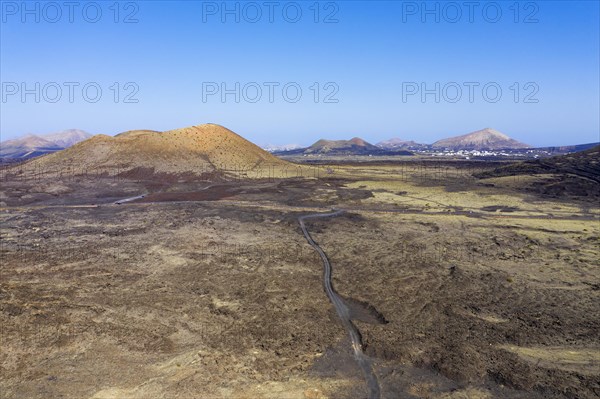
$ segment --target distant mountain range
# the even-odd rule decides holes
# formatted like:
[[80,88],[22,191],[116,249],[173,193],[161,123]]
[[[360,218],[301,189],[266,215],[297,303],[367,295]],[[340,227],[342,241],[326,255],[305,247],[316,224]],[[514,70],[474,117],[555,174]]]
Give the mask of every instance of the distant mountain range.
[[21,160],[32,158],[62,150],[93,136],[85,131],[74,129],[70,129],[64,131],[43,135],[28,135],[20,138],[8,140],[0,142],[0,159]]
[[479,151],[483,153],[476,156],[494,155],[489,152],[507,156],[506,152],[516,156],[525,156],[530,158],[569,153],[586,150],[600,143],[595,143],[565,146],[545,147],[534,148],[527,144],[518,141],[492,128],[486,128],[466,134],[443,139],[430,144],[420,143],[410,140],[406,140],[399,138],[392,138],[373,145],[358,137],[348,140],[330,140],[322,139],[307,147],[288,150],[273,150],[274,154],[284,156],[288,155],[292,156],[353,155],[410,155],[415,152],[426,153],[456,152],[463,151],[475,152]]
[[463,135],[443,139],[430,144],[417,143],[413,141],[408,141],[397,138],[393,138],[389,140],[383,141],[377,144],[378,147],[386,149],[437,150],[448,150],[452,151],[469,150],[483,151],[488,150],[522,149],[531,148],[530,146],[513,139],[502,133],[491,128],[487,128]]
[[479,150],[526,149],[531,147],[491,128],[486,128],[469,134],[443,139],[431,144],[424,144],[397,138],[386,140],[373,145],[358,137],[348,140],[330,140],[320,139],[309,147],[283,151],[274,151],[283,155],[296,155],[300,154],[307,155],[378,155],[399,154],[408,155],[413,151],[433,150],[438,151],[448,150],[452,151],[465,150]]

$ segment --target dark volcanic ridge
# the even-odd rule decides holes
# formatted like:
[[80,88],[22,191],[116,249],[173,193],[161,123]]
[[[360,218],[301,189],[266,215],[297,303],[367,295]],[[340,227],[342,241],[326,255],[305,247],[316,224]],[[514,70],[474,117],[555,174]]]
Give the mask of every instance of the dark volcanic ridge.
[[564,155],[559,155],[543,159],[529,160],[500,167],[493,170],[481,173],[477,176],[483,178],[490,177],[495,177],[510,176],[528,174],[564,174],[577,176],[600,183],[600,144],[589,149],[582,151]]
[[536,176],[540,179],[527,185],[526,190],[550,197],[566,197],[587,198],[595,202],[600,198],[600,144],[592,148],[579,152],[545,158],[514,163],[477,174],[476,177],[484,179],[488,178],[521,176],[525,175]]

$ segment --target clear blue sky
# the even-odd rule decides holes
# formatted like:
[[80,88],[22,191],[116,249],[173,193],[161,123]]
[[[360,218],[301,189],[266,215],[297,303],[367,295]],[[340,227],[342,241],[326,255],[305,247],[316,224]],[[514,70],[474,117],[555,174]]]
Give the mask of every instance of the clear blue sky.
[[[173,2],[151,1],[129,2],[99,1],[101,16],[90,2],[79,2],[71,11],[59,1],[60,10],[44,2],[29,2],[25,11],[21,2],[2,1],[0,61],[2,88],[0,132],[3,140],[28,133],[47,133],[73,127],[109,135],[132,129],[164,130],[209,122],[220,123],[259,144],[311,143],[320,138],[340,139],[358,136],[372,142],[398,137],[426,143],[490,126],[517,139],[536,146],[584,143],[600,140],[599,62],[600,12],[598,1],[554,1],[477,3],[471,10],[461,2],[428,2],[426,11],[420,2],[385,1],[377,2],[346,1],[334,2],[274,2],[272,10],[262,2],[228,2],[229,15],[220,2]],[[222,82],[230,91],[223,102],[220,94]],[[269,99],[269,82],[275,82],[272,103]],[[239,82],[239,103],[235,101],[235,82]],[[103,91],[97,102],[93,102],[97,86]],[[303,95],[294,103],[297,86]],[[124,102],[127,93],[138,103]],[[421,99],[422,87],[431,91]],[[73,89],[72,103],[69,98],[69,84]],[[120,94],[116,102],[114,96],[117,86]],[[23,98],[22,88],[31,91]],[[469,84],[474,98],[469,100]]]

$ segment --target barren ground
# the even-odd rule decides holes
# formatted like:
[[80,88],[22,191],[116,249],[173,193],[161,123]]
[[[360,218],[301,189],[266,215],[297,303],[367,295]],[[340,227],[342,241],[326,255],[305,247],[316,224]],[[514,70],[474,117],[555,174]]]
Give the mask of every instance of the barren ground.
[[[600,214],[596,197],[550,197],[529,190],[554,176],[476,179],[458,164],[437,168],[402,166],[385,163],[334,166],[318,179],[274,179],[209,182],[200,180],[142,181],[108,178],[76,178],[3,181],[0,193],[1,248],[0,291],[0,397],[10,398],[364,398],[364,379],[351,355],[348,339],[322,289],[322,261],[302,237],[297,216],[341,207],[348,211],[335,219],[308,221],[309,230],[332,261],[334,287],[356,308],[366,353],[372,358],[384,398],[595,398],[600,396],[600,322],[598,318],[600,293]],[[113,201],[146,193],[145,199],[117,206]],[[382,316],[387,323],[379,323],[368,314]]]

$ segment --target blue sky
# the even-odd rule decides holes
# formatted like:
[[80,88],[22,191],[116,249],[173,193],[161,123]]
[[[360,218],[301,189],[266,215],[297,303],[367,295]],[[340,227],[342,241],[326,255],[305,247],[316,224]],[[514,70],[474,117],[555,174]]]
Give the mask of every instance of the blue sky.
[[226,2],[193,2],[142,1],[138,2],[77,2],[70,10],[61,2],[28,2],[2,1],[0,64],[2,87],[0,130],[3,140],[29,133],[47,133],[73,127],[109,135],[132,129],[165,130],[209,122],[222,124],[258,144],[310,144],[320,138],[340,139],[359,136],[373,143],[396,136],[425,143],[491,126],[517,139],[536,146],[599,142],[600,7],[598,1],[476,2],[471,10],[461,2],[346,1],[334,2],[255,2]]

